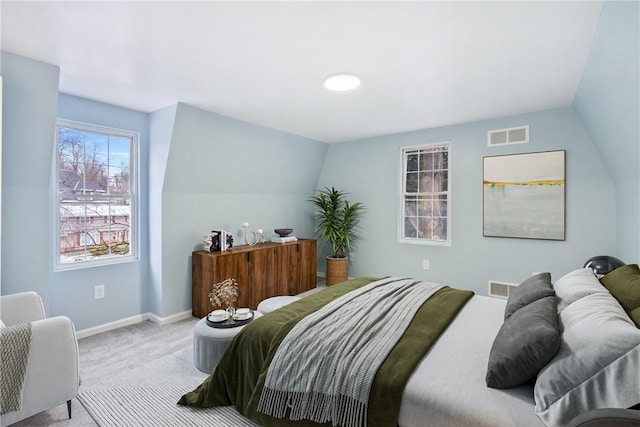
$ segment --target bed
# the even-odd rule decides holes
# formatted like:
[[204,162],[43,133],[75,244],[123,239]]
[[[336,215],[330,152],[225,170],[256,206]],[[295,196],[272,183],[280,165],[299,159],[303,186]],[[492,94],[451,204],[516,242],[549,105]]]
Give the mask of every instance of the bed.
[[[592,423],[602,417],[612,426],[611,417],[640,424],[638,411],[622,409],[636,407],[640,402],[640,331],[632,320],[633,308],[620,303],[589,269],[580,269],[569,273],[552,285],[548,272],[527,279],[507,301],[450,289],[439,289],[420,308],[394,350],[403,345],[405,336],[413,334],[428,343],[424,349],[409,347],[389,355],[379,370],[372,387],[365,425],[373,426],[397,425],[401,427],[446,426],[526,426],[537,427],[566,425],[573,421]],[[305,419],[295,420],[266,414],[258,409],[270,366],[282,342],[297,324],[338,300],[380,282],[374,278],[358,278],[332,287],[288,305],[251,322],[235,339],[210,377],[194,391],[186,394],[178,403],[200,407],[234,405],[240,413],[266,427],[332,425]],[[450,308],[439,306],[425,311],[431,300],[456,299],[456,303]],[[382,373],[399,384],[396,392],[378,385]],[[584,416],[590,409],[621,408],[619,412]],[[428,323],[443,323],[439,330],[429,330]],[[378,313],[375,305],[361,309],[370,314]],[[632,284],[640,272],[631,266]],[[543,337],[530,338],[541,330]],[[543,346],[547,354],[539,354]],[[404,362],[414,358],[414,364]],[[628,274],[620,280],[628,281]]]

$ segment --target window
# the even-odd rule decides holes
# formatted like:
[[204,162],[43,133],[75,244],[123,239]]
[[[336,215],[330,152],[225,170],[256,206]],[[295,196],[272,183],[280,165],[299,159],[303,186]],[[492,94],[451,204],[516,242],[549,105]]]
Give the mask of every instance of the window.
[[56,128],[56,161],[55,210],[57,214],[55,231],[56,253],[56,269],[63,269],[106,264],[137,259],[137,162],[136,164],[138,133],[73,122],[58,120]]
[[409,147],[402,147],[401,152],[402,162],[401,195],[400,242],[450,245],[451,227],[450,215],[449,142]]

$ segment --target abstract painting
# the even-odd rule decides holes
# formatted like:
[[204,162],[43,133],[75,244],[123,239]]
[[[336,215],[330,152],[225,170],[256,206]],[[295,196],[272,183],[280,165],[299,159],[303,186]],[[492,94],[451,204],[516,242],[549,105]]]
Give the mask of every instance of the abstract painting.
[[483,157],[483,235],[489,237],[501,237],[550,240],[565,240],[565,150]]

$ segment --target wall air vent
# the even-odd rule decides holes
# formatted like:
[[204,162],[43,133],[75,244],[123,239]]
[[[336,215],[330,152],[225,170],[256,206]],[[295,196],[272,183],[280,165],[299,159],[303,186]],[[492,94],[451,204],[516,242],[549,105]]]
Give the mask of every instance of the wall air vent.
[[502,282],[491,280],[489,280],[489,296],[499,298],[507,299],[513,291],[518,285],[514,283]]
[[525,126],[503,129],[494,130],[488,131],[487,138],[487,143],[489,147],[492,147],[505,145],[527,143],[529,142],[529,125]]

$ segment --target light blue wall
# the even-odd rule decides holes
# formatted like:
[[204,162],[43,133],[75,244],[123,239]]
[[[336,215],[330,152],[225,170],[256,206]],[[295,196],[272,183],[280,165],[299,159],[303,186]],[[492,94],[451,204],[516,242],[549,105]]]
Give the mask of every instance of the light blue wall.
[[[114,321],[143,313],[148,310],[144,295],[148,280],[148,191],[149,141],[148,114],[121,108],[69,95],[60,94],[58,100],[58,118],[137,132],[140,136],[139,143],[140,219],[141,235],[139,261],[66,271],[52,272],[50,282],[51,313],[55,315],[59,314],[71,317],[77,329],[81,329]],[[94,300],[94,285],[105,285],[105,299]]]
[[[53,272],[52,196],[50,179],[53,164],[55,125],[57,117],[140,132],[140,159],[141,217],[149,216],[146,189],[148,185],[148,114],[141,113],[58,93],[59,68],[2,51],[2,73],[4,81],[3,113],[2,248],[2,294],[33,290],[43,296],[48,316],[65,315],[70,317],[79,330],[147,312],[146,303],[142,296],[148,281],[148,241],[147,220],[142,220],[141,260],[137,262],[61,272]],[[93,300],[93,286],[99,284],[106,284],[106,297],[101,300]]]
[[2,238],[1,281],[3,294],[13,293],[26,290],[34,290],[42,296],[46,310],[50,312],[50,299],[49,281],[51,261],[51,239],[49,214],[50,192],[50,174],[52,161],[58,91],[59,68],[5,52],[1,52],[1,59],[3,80],[2,197]]
[[162,220],[163,216],[162,201],[163,184],[166,170],[173,131],[173,127],[177,109],[177,103],[150,114],[150,132],[149,169],[149,210],[150,214],[148,218],[149,236],[149,282],[146,288],[145,298],[148,303],[149,310],[154,313],[161,313],[163,297],[162,281],[163,249]]
[[[349,276],[374,275],[401,275],[444,283],[486,295],[489,279],[519,283],[533,272],[550,271],[555,278],[581,265],[591,256],[603,253],[615,253],[615,217],[613,184],[580,120],[571,108],[566,108],[516,116],[330,145],[318,187],[335,186],[352,193],[351,198],[367,205],[368,210],[362,222],[364,231],[349,270]],[[549,241],[482,237],[482,158],[485,156],[566,149],[566,241]],[[451,247],[431,246],[397,243],[399,201],[400,147],[450,141],[451,178],[453,227]],[[487,130],[530,125],[530,143],[493,148],[487,148]],[[427,272],[421,269],[423,259],[430,259],[431,268]]]
[[[34,290],[43,296],[49,315],[68,315],[79,330],[150,312],[163,317],[191,309],[190,253],[201,247],[202,235],[213,229],[223,228],[236,234],[236,244],[241,243],[240,224],[248,220],[254,229],[262,227],[270,238],[275,227],[292,227],[299,237],[313,237],[312,206],[307,200],[315,190],[327,144],[213,114],[182,104],[173,105],[149,115],[64,94],[58,95],[59,68],[4,52],[2,58],[4,85],[3,109],[2,254],[2,294]],[[55,121],[58,117],[140,132],[141,254],[138,262],[53,273],[50,177],[54,150]],[[98,284],[106,285],[106,297],[100,300],[93,300],[93,287]]]
[[616,201],[610,208],[617,213],[617,245],[615,255],[629,263],[640,263],[640,77],[640,2],[605,2],[594,38],[588,60],[574,102],[574,107],[593,139],[595,145],[616,185],[615,189]]
[[[203,235],[214,229],[223,229],[234,233],[236,245],[243,244],[241,224],[246,221],[250,223],[252,229],[263,228],[268,238],[273,237],[273,228],[292,227],[297,237],[313,237],[313,209],[307,199],[314,193],[327,144],[207,112],[184,104],[178,104],[172,125],[164,126],[165,132],[172,131],[170,147],[161,197],[161,228],[150,230],[154,238],[161,235],[161,275],[153,274],[154,288],[162,292],[162,308],[158,314],[164,316],[191,308],[191,251],[203,248]],[[162,127],[160,117],[154,117],[154,126]],[[171,117],[165,117],[164,122],[171,121]]]

